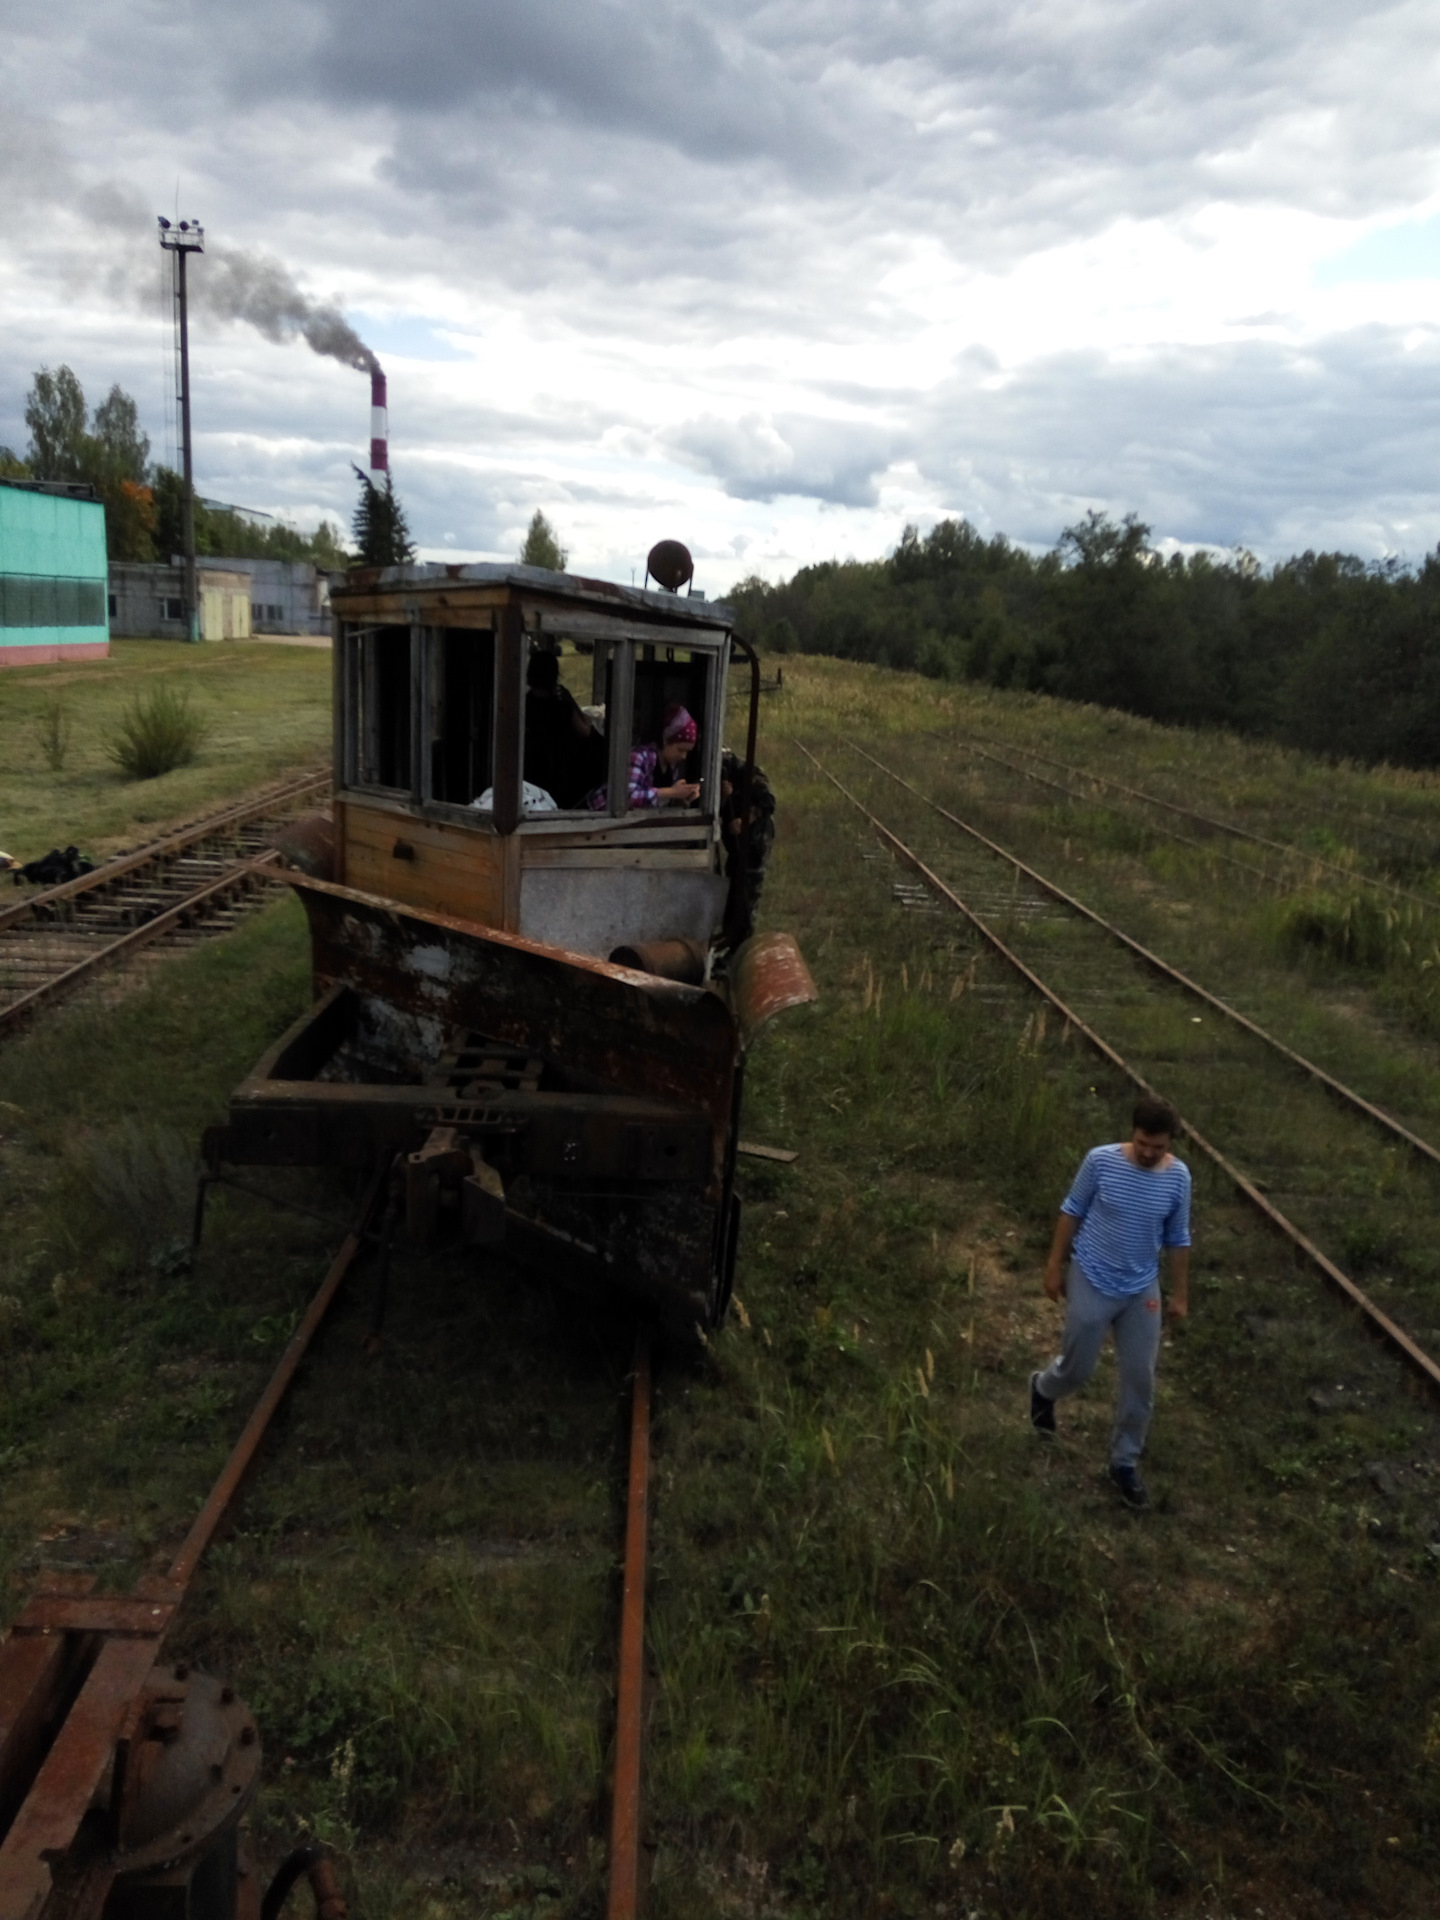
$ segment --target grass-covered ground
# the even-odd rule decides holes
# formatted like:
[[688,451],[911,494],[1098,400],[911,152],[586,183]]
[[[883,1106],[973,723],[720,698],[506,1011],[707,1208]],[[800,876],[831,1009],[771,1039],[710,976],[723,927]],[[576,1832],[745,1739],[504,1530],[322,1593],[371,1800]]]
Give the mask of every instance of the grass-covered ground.
[[[193,647],[166,641],[116,640],[107,660],[0,669],[0,848],[24,862],[70,844],[97,858],[153,838],[171,824],[188,821],[259,785],[328,762],[330,747],[331,659],[326,650],[251,643],[230,643]],[[121,718],[133,701],[161,683],[185,691],[209,731],[195,763],[150,781],[130,781],[112,762],[107,751]],[[62,745],[61,766],[52,766],[46,743]]]
[[[1109,1371],[1042,1445],[1025,1422],[1025,1381],[1058,1332],[1038,1278],[1053,1211],[1084,1148],[1124,1131],[1127,1093],[969,947],[957,921],[897,904],[898,869],[789,742],[858,734],[918,765],[922,732],[1008,725],[1005,701],[833,663],[786,661],[785,691],[766,698],[761,757],[780,797],[780,832],[762,922],[798,932],[823,1000],[767,1030],[752,1059],[745,1132],[801,1152],[793,1168],[742,1162],[747,1211],[735,1314],[702,1373],[661,1378],[650,1640],[655,1678],[647,1788],[656,1916],[1313,1916],[1428,1915],[1440,1862],[1439,1427],[1420,1391],[1200,1166],[1192,1322],[1167,1346],[1149,1468],[1156,1511],[1136,1520],[1103,1484]],[[267,1754],[260,1838],[272,1857],[303,1826],[340,1846],[365,1916],[585,1915],[599,1913],[626,1343],[604,1314],[491,1265],[403,1260],[381,1355],[365,1355],[371,1289],[362,1272],[306,1375],[228,1541],[211,1556],[181,1630],[184,1648],[232,1677],[260,1714]],[[46,1564],[87,1565],[118,1587],[178,1540],[340,1231],[220,1195],[198,1273],[177,1262],[198,1130],[307,994],[302,918],[284,904],[104,1015],[73,1007],[0,1053],[0,1570],[16,1603]],[[1169,928],[1173,957],[1255,978],[1279,1011],[1350,1039],[1356,1058],[1404,1059],[1407,1030],[1379,975],[1323,954],[1287,960],[1270,894],[1218,886],[1215,867],[1131,832],[1099,801],[1039,818],[1003,788],[975,797],[1077,885]],[[1111,718],[1025,703],[1027,738],[1118,755]],[[1388,805],[1384,775],[1339,771],[1310,789],[1341,848],[1348,811]],[[339,1183],[281,1182],[340,1221],[355,1199]],[[1271,818],[1284,798],[1263,751],[1252,776]],[[1423,1113],[1429,1044],[1417,1037],[1407,1087]],[[1185,1053],[1175,1050],[1168,1090],[1185,1102]]]

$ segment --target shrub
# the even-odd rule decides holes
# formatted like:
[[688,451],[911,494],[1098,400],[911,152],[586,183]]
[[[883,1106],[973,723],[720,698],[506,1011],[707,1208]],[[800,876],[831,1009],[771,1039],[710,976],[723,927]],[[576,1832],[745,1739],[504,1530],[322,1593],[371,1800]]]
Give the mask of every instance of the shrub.
[[135,779],[150,779],[194,762],[210,728],[207,719],[193,709],[188,688],[179,692],[163,682],[148,693],[138,693],[122,714],[119,724],[106,742],[108,757],[128,776]]

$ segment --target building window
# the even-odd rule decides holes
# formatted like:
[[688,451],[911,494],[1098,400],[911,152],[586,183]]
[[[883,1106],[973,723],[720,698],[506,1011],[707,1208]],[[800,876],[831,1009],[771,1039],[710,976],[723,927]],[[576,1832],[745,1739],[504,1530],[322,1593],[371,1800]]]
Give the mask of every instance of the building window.
[[112,620],[116,618],[118,613],[118,600],[116,595],[112,594],[107,596],[108,613],[108,617]]
[[161,618],[170,621],[183,621],[185,617],[185,610],[183,598],[171,596],[161,598]]
[[0,627],[104,627],[106,590],[102,581],[10,574],[0,576]]

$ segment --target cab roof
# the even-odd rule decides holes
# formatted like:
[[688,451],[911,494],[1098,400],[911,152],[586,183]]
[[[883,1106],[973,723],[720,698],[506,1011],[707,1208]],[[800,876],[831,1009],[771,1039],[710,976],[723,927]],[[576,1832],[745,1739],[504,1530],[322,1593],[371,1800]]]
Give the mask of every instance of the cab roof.
[[728,631],[737,625],[736,611],[725,602],[675,594],[659,588],[641,589],[514,563],[409,563],[396,566],[351,569],[332,588],[332,600],[342,613],[344,597],[352,592],[371,598],[377,593],[463,587],[511,589],[580,608],[617,614],[632,613],[679,624]]

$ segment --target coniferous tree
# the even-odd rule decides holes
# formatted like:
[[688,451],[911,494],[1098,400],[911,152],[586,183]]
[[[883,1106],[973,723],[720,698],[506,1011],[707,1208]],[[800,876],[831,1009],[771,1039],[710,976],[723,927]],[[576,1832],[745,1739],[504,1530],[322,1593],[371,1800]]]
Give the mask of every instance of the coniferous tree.
[[525,541],[517,557],[521,564],[562,572],[566,569],[568,552],[560,545],[557,534],[543,512],[537,509],[530,524]]
[[357,550],[356,564],[363,566],[384,566],[404,564],[414,559],[415,551],[404,512],[394,493],[391,476],[387,472],[383,489],[376,487],[367,474],[357,466],[354,470],[360,482],[361,493],[351,526]]

